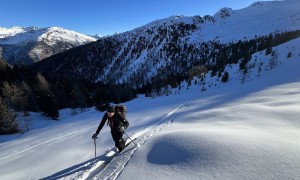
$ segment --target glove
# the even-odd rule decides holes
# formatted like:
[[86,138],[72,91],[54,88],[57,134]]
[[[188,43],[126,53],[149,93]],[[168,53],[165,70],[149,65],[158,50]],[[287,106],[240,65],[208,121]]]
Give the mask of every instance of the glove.
[[124,127],[126,130],[129,126],[129,123],[126,119],[124,123]]
[[92,139],[97,139],[97,135],[98,135],[96,132],[94,135],[93,133]]

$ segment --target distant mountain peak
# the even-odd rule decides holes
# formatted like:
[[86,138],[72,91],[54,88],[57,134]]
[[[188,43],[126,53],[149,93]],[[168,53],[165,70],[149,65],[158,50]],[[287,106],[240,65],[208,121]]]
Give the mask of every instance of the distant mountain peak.
[[41,60],[50,56],[69,49],[75,47],[89,43],[98,40],[95,38],[91,37],[81,34],[77,32],[58,27],[38,28],[33,26],[29,27],[20,27],[16,26],[11,28],[0,28],[0,46],[2,53],[0,58],[6,59],[9,63],[14,63],[18,64],[21,63],[30,64]]
[[214,17],[218,17],[223,18],[223,19],[231,16],[233,12],[234,11],[230,8],[226,7],[221,9],[214,15]]
[[96,35],[88,35],[93,38],[98,39],[102,38],[103,36],[99,34],[94,34]]

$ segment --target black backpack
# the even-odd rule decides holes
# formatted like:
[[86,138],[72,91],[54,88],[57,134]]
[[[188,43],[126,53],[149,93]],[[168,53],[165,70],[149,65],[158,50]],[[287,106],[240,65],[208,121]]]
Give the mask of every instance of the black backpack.
[[117,113],[121,113],[123,116],[125,120],[128,124],[127,126],[125,125],[123,125],[125,129],[128,128],[129,124],[127,120],[126,121],[126,117],[127,109],[125,105],[116,105],[115,108],[115,112]]
[[127,109],[125,105],[116,105],[115,108],[115,112],[118,113],[120,112],[124,117],[126,120],[126,117]]
[[[115,105],[115,113],[121,113],[123,116],[125,120],[126,118],[127,109],[125,105]],[[112,127],[113,126],[113,122],[109,120],[107,123],[108,126]],[[128,122],[127,119],[126,121]]]

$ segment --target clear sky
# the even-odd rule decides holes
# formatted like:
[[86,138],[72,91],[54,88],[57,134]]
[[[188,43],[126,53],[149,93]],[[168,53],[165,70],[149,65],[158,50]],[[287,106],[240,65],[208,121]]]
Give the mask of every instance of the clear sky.
[[56,26],[76,31],[84,34],[91,35],[97,34],[104,35],[109,35],[130,30],[148,23],[155,20],[169,17],[175,15],[193,16],[196,15],[214,15],[221,7],[229,7],[235,10],[246,7],[259,0],[79,0],[1,0],[0,5],[0,27],[9,28],[15,26],[19,26],[23,27],[34,26],[41,28],[47,27]]

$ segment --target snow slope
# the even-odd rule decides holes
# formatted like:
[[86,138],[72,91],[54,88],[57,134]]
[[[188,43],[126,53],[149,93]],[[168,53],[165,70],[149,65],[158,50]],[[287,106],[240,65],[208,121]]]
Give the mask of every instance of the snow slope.
[[[265,79],[245,85],[235,90],[230,88],[223,89],[222,93],[214,94],[188,102],[185,106],[185,112],[177,114],[172,125],[153,137],[134,154],[120,175],[119,179],[242,179],[300,179],[300,173],[300,141],[299,102],[300,92],[299,73],[297,78],[292,72],[290,76],[274,78],[274,74]],[[288,68],[292,66],[300,66],[299,62],[292,62]],[[276,70],[279,75],[287,71]],[[284,83],[287,79],[293,79],[293,82]],[[268,80],[270,85],[265,85]]]
[[186,38],[190,39],[190,42],[202,42],[214,40],[218,40],[223,43],[234,42],[241,40],[252,39],[259,36],[265,36],[271,33],[299,30],[300,26],[300,15],[299,10],[300,1],[296,0],[280,0],[278,1],[260,1],[254,3],[248,7],[237,10],[233,10],[230,8],[222,8],[215,14],[211,16],[207,15],[203,17],[197,16],[192,17],[184,16],[172,16],[168,18],[157,20],[138,28],[134,30],[137,33],[144,30],[151,29],[154,27],[163,27],[181,23],[190,24],[196,23],[198,30],[191,33]]
[[[10,63],[22,63],[23,60],[26,64],[30,64],[36,61],[39,61],[45,58],[58,53],[69,49],[75,47],[86,44],[97,40],[92,37],[88,36],[72,31],[58,27],[41,28],[31,27],[23,28],[21,27],[3,28],[0,27],[0,58],[1,56]],[[24,60],[26,58],[30,59]]]
[[[116,179],[261,179],[300,179],[300,118],[300,74],[299,70],[300,62],[299,38],[274,48],[278,53],[279,65],[270,71],[268,67],[268,61],[271,57],[265,55],[264,51],[253,55],[251,62],[264,62],[262,74],[257,77],[257,67],[249,70],[249,76],[243,85],[237,67],[233,66],[227,68],[230,73],[229,82],[224,84],[220,83],[205,92],[200,92],[200,87],[196,85],[183,93],[152,99],[141,97],[127,103],[130,127],[125,131],[142,146],[138,147],[131,143],[119,156],[114,147],[109,128],[105,126],[101,132],[97,141],[97,158],[94,157],[94,145],[91,136],[95,132],[103,113],[95,111],[92,107],[81,114],[76,110],[65,109],[60,112],[60,121],[54,121],[46,119],[38,114],[33,113],[26,118],[30,131],[24,134],[0,136],[0,179]],[[286,58],[289,51],[293,54],[291,58]],[[214,81],[214,77],[206,81]],[[19,120],[24,123],[24,119]]]
[[[261,40],[267,38],[268,35],[272,35],[274,42],[278,40],[279,34],[300,29],[300,10],[299,12],[300,1],[290,0],[285,1],[268,1],[255,3],[249,7],[238,10],[233,10],[229,8],[223,8],[213,16],[194,16],[190,17],[178,16],[173,16],[169,18],[154,21],[143,26],[130,31],[102,38],[96,42],[63,53],[58,56],[53,56],[44,61],[34,64],[35,68],[46,76],[56,75],[80,80],[84,79],[93,82],[98,82],[124,84],[130,84],[134,87],[142,87],[160,80],[167,81],[174,74],[180,74],[187,77],[187,72],[191,71],[200,64],[210,67],[215,65],[215,62],[224,61],[234,61],[233,57],[241,58],[249,52],[235,53],[248,50],[252,52],[262,48],[266,48],[274,43],[268,44]],[[223,59],[225,52],[219,50],[220,47],[226,47],[228,51],[228,58]],[[248,48],[241,48],[246,45]]]
[[220,12],[216,13],[213,17],[215,18],[217,23],[214,23],[209,26],[206,26],[201,33],[205,34],[205,39],[208,40],[215,38],[221,41],[225,42],[236,41],[244,39],[249,39],[253,38],[257,36],[266,35],[272,32],[282,32],[287,31],[298,30],[300,25],[299,21],[300,15],[298,9],[300,1],[294,0],[285,0],[283,1],[267,1],[257,2],[246,8],[238,10],[235,10],[231,12],[229,10],[230,18],[226,17],[224,18],[220,17]]
[[58,27],[41,28],[31,27],[23,28],[23,27],[1,28],[0,26],[0,44],[11,44],[9,45],[24,43],[32,41],[41,41],[47,37],[48,45],[50,45],[56,41],[66,40],[70,43],[78,43],[82,45],[86,43],[86,42],[90,42],[95,41],[95,38],[78,33],[74,31],[72,31]]
[[[193,68],[192,64],[203,59],[206,63],[213,62],[214,57],[204,57],[211,52],[204,52],[203,43],[207,43],[208,48],[211,46],[210,41],[224,44],[235,43],[241,41],[254,40],[261,36],[267,36],[270,34],[276,34],[300,29],[300,10],[299,12],[300,1],[292,0],[286,0],[284,1],[262,1],[255,3],[248,7],[237,10],[233,10],[229,8],[223,8],[213,16],[208,15],[203,17],[197,16],[188,17],[186,16],[172,16],[167,18],[154,21],[136,29],[113,36],[121,42],[124,43],[120,48],[117,55],[112,57],[112,61],[105,66],[103,72],[96,71],[89,76],[98,81],[122,83],[131,82],[136,82],[138,78],[143,79],[132,85],[137,87],[151,81],[152,78],[163,77],[170,72],[168,70],[184,74],[186,70],[180,70],[181,67],[176,67],[177,59],[186,63],[188,67]],[[73,55],[66,54],[65,60]],[[87,59],[95,57],[96,53],[91,56],[86,58]],[[58,70],[51,73],[60,73]],[[45,72],[50,70],[44,68]],[[85,58],[81,60],[85,62]],[[85,70],[88,71],[90,67]]]

